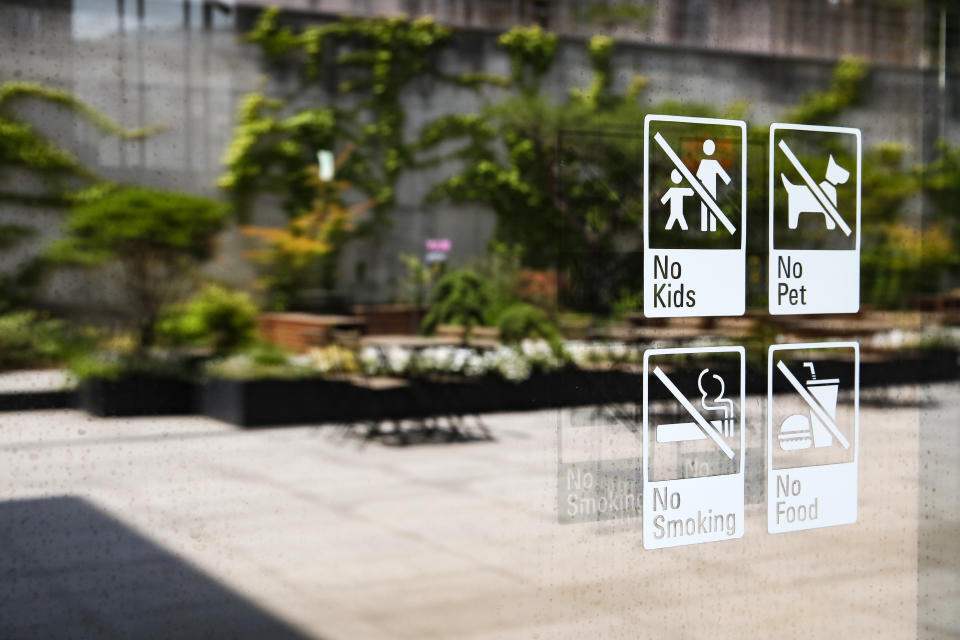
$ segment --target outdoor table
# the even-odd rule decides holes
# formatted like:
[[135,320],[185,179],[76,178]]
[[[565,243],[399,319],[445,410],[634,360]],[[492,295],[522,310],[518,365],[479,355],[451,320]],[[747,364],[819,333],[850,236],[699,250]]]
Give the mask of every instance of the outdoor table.
[[361,345],[365,347],[370,346],[380,349],[394,347],[399,347],[417,350],[437,346],[457,346],[462,342],[455,338],[439,336],[392,335],[379,335],[377,336],[367,336],[361,339]]
[[784,332],[803,336],[820,337],[830,336],[841,337],[866,336],[889,330],[889,326],[881,323],[873,323],[859,319],[841,320],[827,320],[799,319],[781,323]]

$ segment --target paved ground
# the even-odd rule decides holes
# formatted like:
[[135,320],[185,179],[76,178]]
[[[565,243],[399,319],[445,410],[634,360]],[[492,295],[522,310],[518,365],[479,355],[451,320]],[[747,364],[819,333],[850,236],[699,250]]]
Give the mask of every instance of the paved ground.
[[54,391],[59,391],[75,387],[75,381],[68,372],[58,369],[50,369],[48,370],[30,370],[7,372],[0,372],[0,393],[22,393]]
[[[73,411],[0,414],[0,637],[14,637],[112,636],[207,637],[214,631],[236,637],[409,638],[758,637],[914,637],[917,628],[918,408],[908,406],[863,409],[859,524],[779,536],[767,535],[762,507],[749,505],[743,540],[659,551],[643,551],[638,520],[564,525],[557,524],[557,413],[547,412],[486,416],[495,441],[399,448],[337,440],[327,427],[245,431],[203,418],[101,420]],[[960,394],[955,386],[942,386],[933,393],[945,410],[933,413],[924,430],[954,431]],[[761,401],[753,399],[749,410],[760,423]],[[915,398],[906,390],[893,398],[908,403]],[[942,614],[942,631],[950,632],[951,616]],[[957,483],[933,474],[927,482]]]

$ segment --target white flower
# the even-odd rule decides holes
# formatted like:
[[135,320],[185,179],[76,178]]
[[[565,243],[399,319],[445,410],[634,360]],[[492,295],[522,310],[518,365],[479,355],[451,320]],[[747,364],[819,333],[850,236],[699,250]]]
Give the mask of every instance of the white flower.
[[463,350],[469,353],[464,363],[463,370],[464,374],[471,377],[476,377],[486,375],[490,369],[487,360],[482,356],[477,353],[469,352],[469,350]]
[[371,346],[367,346],[360,352],[360,364],[364,372],[368,375],[375,375],[379,374],[382,367],[379,350]]
[[467,364],[470,359],[474,354],[472,350],[464,348],[458,348],[453,352],[450,364],[449,370],[454,373],[460,373],[464,372]]
[[295,354],[297,355],[292,355],[287,358],[289,364],[300,367],[309,367],[313,364],[313,360],[311,356],[307,354]]
[[625,361],[630,353],[626,344],[620,342],[609,345],[608,350],[610,359],[615,362],[621,362]]
[[578,367],[582,367],[589,363],[590,346],[587,343],[579,341],[569,341],[563,346],[573,361]]
[[390,373],[401,375],[407,372],[410,365],[412,355],[410,350],[397,346],[388,348],[386,355],[387,362]]
[[520,353],[509,347],[504,346],[500,346],[486,354],[487,363],[490,370],[494,370],[504,378],[511,381],[520,381],[524,380],[530,376],[532,369],[531,365]]

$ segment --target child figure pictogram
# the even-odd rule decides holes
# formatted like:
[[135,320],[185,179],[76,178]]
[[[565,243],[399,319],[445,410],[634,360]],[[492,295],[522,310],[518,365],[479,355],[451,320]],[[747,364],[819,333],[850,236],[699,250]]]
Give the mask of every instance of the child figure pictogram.
[[[670,213],[664,230],[670,230],[675,224],[679,224],[681,230],[686,231],[688,227],[683,211],[685,198],[694,194],[694,189],[687,187],[680,187],[676,186],[668,189],[661,198],[661,204],[670,204]],[[678,170],[674,169],[671,173],[671,179],[674,184],[680,184],[682,179],[681,175]]]

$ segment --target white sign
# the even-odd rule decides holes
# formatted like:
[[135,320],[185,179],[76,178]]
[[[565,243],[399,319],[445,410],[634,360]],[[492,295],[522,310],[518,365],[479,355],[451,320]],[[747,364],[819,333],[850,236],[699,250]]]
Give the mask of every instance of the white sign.
[[333,180],[335,172],[335,158],[333,152],[329,150],[320,150],[317,152],[318,166],[318,176],[321,181],[327,182]]
[[[771,345],[769,350],[768,375],[767,476],[768,532],[778,533],[853,523],[857,521],[858,507],[859,378],[859,344],[854,342]],[[841,389],[853,390],[852,403],[840,402]]]
[[701,349],[669,349],[647,350],[644,357],[643,418],[643,544],[646,550],[740,538],[744,531],[745,380],[743,347],[710,347]]
[[642,445],[639,424],[639,406],[632,404],[583,407],[561,410],[558,415],[558,478],[557,503],[558,522],[568,524],[616,519],[636,518],[640,516],[642,499],[640,463],[642,456]]
[[746,125],[744,121],[659,115],[646,115],[644,122],[644,314],[649,317],[710,316],[743,315],[745,311],[746,199]]
[[774,123],[770,128],[769,201],[769,309],[771,314],[856,313],[859,309],[860,275],[861,164],[861,135],[859,129]]

